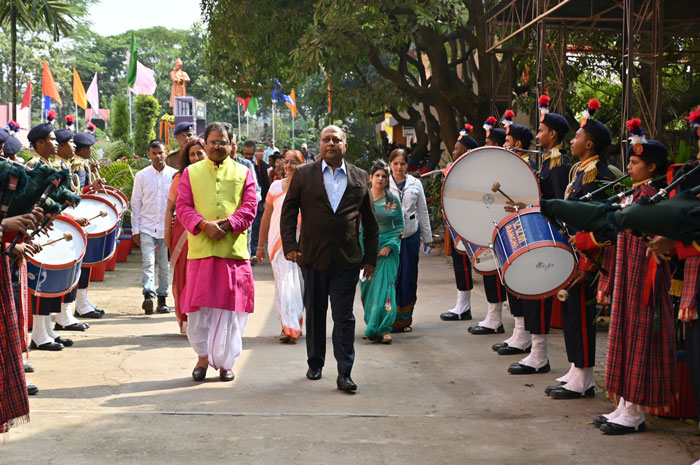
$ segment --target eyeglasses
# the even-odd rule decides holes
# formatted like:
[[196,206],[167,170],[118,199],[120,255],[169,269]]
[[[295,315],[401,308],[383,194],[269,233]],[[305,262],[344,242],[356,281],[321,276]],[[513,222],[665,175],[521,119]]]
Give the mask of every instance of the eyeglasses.
[[283,160],[283,163],[286,164],[296,165],[300,165],[301,163],[295,160]]
[[224,140],[210,140],[212,141],[208,141],[207,143],[212,146],[226,146],[230,145],[230,141]]

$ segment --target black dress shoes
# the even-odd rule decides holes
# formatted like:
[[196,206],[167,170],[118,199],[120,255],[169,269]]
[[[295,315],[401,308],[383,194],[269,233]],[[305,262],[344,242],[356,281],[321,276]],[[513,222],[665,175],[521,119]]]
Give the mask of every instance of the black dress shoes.
[[445,321],[453,321],[468,320],[472,320],[471,310],[467,310],[461,314],[457,314],[450,311],[442,313],[440,316],[441,319]]
[[595,396],[595,387],[588,388],[584,393],[569,390],[562,387],[556,387],[555,389],[551,390],[549,395],[553,398],[558,399],[578,399],[584,397],[591,398]]
[[206,367],[195,367],[195,368],[192,373],[192,377],[194,381],[202,381],[205,379],[207,370],[208,367],[204,366]]
[[494,351],[498,351],[499,349],[508,347],[508,344],[505,342],[500,342],[502,343],[497,343],[492,345],[492,350]]
[[68,347],[73,346],[74,343],[72,339],[67,338],[63,338],[59,336],[54,339],[55,342],[63,345],[64,347]]
[[317,380],[321,379],[322,373],[322,369],[320,368],[310,368],[307,370],[306,377],[310,380]]
[[518,363],[513,364],[508,368],[508,372],[515,375],[536,374],[542,373],[546,373],[550,371],[550,366],[549,361],[546,365],[538,369],[525,365]]
[[233,381],[235,377],[235,376],[232,370],[230,370],[220,369],[220,380],[223,381]]
[[476,325],[469,328],[469,332],[474,335],[481,335],[500,334],[504,333],[504,328],[501,324],[497,329],[493,329]]
[[357,390],[357,386],[349,376],[344,376],[340,375],[337,379],[337,389],[349,393],[353,392]]
[[84,331],[90,327],[87,323],[79,322],[80,323],[76,323],[66,326],[65,327],[57,323],[55,323],[54,330],[57,331]]
[[37,394],[39,391],[38,387],[36,386],[37,385],[27,384],[27,391],[28,395],[32,396]]
[[38,345],[33,341],[31,341],[30,345],[30,349],[42,350],[51,351],[59,351],[63,349],[65,347],[61,344],[56,342],[49,342],[39,345]]
[[643,421],[639,426],[635,427],[631,427],[620,425],[609,421],[599,426],[601,431],[605,434],[610,435],[621,435],[633,433],[638,432],[642,432],[646,431],[646,425]]
[[75,316],[81,318],[99,319],[103,317],[104,313],[104,312],[101,313],[96,310],[94,310],[84,314],[77,314],[77,311],[75,315]]
[[557,385],[547,386],[544,391],[546,395],[550,395],[552,390],[557,389],[566,384],[565,382],[561,382]]
[[525,350],[521,349],[511,346],[507,346],[498,349],[497,352],[500,355],[512,355],[529,353],[531,349],[530,347],[526,348]]
[[608,423],[609,421],[606,416],[600,415],[594,418],[592,422],[596,427],[600,427],[604,424]]
[[146,315],[152,315],[153,313],[154,306],[153,299],[149,297],[145,297],[143,302],[142,304],[142,308],[145,312]]

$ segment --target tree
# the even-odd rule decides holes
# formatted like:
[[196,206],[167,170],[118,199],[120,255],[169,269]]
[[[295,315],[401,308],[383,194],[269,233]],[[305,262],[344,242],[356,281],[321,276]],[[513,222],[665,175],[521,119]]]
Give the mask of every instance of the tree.
[[41,28],[47,29],[56,42],[62,35],[67,35],[71,32],[75,18],[72,6],[68,3],[60,0],[1,0],[0,5],[0,24],[10,27],[11,57],[12,120],[16,118],[17,93],[16,66],[17,25],[29,30]]
[[129,142],[129,122],[128,103],[126,97],[118,95],[114,95],[112,98],[112,102],[110,115],[111,129],[111,135],[114,140],[120,140],[124,142]]
[[155,131],[155,125],[158,119],[160,111],[160,105],[157,99],[150,95],[138,95],[134,100],[135,125],[134,130],[134,140],[135,152],[140,155],[144,155],[148,153],[148,148],[150,141],[156,138]]

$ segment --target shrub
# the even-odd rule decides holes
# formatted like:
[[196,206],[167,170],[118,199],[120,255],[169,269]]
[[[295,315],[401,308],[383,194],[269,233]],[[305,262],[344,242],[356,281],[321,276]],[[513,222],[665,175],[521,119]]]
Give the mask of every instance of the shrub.
[[110,117],[111,129],[111,135],[113,140],[120,140],[124,142],[128,142],[130,138],[129,131],[129,122],[128,103],[126,97],[114,95],[112,101]]
[[134,149],[137,154],[144,155],[148,154],[148,146],[150,141],[156,138],[155,129],[155,125],[159,117],[160,109],[160,105],[155,97],[148,95],[138,95],[133,102],[135,116],[134,137]]

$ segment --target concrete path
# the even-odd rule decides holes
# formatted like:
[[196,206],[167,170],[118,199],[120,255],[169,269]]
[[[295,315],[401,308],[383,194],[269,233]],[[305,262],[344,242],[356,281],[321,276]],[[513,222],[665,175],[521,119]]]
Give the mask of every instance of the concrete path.
[[[57,353],[31,351],[30,358],[38,371],[27,376],[42,391],[31,399],[31,423],[11,430],[0,450],[1,464],[184,464],[209,463],[271,464],[292,463],[315,464],[563,464],[689,464],[700,458],[700,439],[692,435],[694,428],[677,421],[649,417],[649,432],[621,437],[603,436],[590,422],[595,415],[612,411],[612,404],[600,393],[596,399],[557,401],[544,396],[543,389],[568,369],[560,330],[554,330],[550,338],[551,374],[513,377],[505,372],[508,365],[519,357],[498,357],[490,348],[501,336],[471,336],[466,333],[468,322],[442,322],[437,315],[454,304],[455,286],[448,258],[434,253],[421,259],[419,297],[412,334],[395,335],[392,346],[372,344],[360,339],[364,328],[358,290],[356,360],[353,377],[360,389],[355,396],[335,390],[335,367],[329,338],[328,349],[329,362],[320,381],[306,381],[305,342],[285,346],[276,340],[280,330],[273,307],[272,271],[267,265],[255,267],[256,309],[244,334],[244,353],[234,368],[236,381],[222,384],[212,369],[206,382],[194,383],[190,376],[196,358],[185,337],[178,335],[174,315],[145,316],[140,309],[140,256],[136,251],[101,283],[91,284],[90,299],[108,312],[86,332],[70,334],[76,345]],[[475,321],[485,315],[486,300],[480,283],[472,296]],[[602,375],[605,334],[599,334],[598,374]],[[506,309],[506,329],[512,329],[512,319]]]

